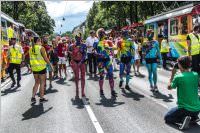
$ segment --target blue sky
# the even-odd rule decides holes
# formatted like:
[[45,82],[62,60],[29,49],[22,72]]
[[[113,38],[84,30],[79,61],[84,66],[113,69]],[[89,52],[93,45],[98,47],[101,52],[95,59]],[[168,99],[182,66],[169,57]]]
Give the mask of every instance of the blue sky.
[[[54,29],[55,32],[60,33],[60,30],[62,33],[66,31],[71,31],[74,27],[78,25],[84,21],[86,21],[85,20],[90,8],[92,7],[93,1],[45,1],[45,3],[47,7],[48,14],[55,20],[56,26]],[[65,17],[65,21],[61,20],[64,18],[62,17]],[[61,25],[62,23],[63,27],[61,27]]]

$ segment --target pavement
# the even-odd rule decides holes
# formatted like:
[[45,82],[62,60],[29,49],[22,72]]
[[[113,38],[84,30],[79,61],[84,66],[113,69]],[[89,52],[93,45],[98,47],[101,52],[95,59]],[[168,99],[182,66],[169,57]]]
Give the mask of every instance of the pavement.
[[123,90],[118,87],[119,82],[118,71],[114,72],[115,82],[115,89],[118,94],[118,96],[116,100],[111,99],[110,90],[108,80],[105,80],[104,87],[105,97],[99,97],[99,90],[98,79],[86,75],[86,98],[80,99],[75,99],[75,83],[69,80],[72,76],[71,70],[68,68],[68,80],[54,80],[52,89],[48,89],[45,97],[50,100],[46,103],[40,104],[38,96],[36,105],[31,105],[30,99],[34,82],[32,74],[23,74],[21,83],[22,87],[18,88],[10,88],[10,82],[3,86],[1,86],[1,133],[177,133],[181,132],[192,133],[200,133],[200,125],[191,125],[189,130],[181,131],[175,126],[165,124],[163,118],[166,112],[171,108],[176,106],[176,90],[167,90],[167,85],[171,72],[158,68],[158,87],[161,93],[151,93],[149,86],[147,72],[146,68],[141,67],[141,71],[142,75],[138,76],[134,76],[133,73],[130,82],[131,91]]

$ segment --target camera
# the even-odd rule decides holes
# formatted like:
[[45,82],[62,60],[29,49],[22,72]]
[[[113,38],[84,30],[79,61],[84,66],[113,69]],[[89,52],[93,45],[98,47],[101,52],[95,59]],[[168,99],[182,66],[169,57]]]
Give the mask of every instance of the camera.
[[173,67],[173,68],[178,69],[179,69],[178,64],[178,62],[173,62],[171,63]]

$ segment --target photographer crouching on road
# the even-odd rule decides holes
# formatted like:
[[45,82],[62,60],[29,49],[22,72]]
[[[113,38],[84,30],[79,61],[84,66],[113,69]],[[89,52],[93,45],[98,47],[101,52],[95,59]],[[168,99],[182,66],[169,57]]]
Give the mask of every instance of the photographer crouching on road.
[[[198,115],[200,111],[200,103],[198,93],[198,73],[194,72],[192,72],[189,70],[191,65],[191,61],[189,56],[183,56],[179,58],[178,58],[177,62],[174,66],[173,68],[171,77],[170,82],[168,86],[169,91],[170,90],[173,88],[177,88],[177,107],[171,109],[165,116],[165,122],[169,124],[180,124],[179,130],[180,129],[182,130],[188,128],[190,123],[195,123],[199,121]],[[180,68],[180,73],[176,74],[178,68],[179,70]]]

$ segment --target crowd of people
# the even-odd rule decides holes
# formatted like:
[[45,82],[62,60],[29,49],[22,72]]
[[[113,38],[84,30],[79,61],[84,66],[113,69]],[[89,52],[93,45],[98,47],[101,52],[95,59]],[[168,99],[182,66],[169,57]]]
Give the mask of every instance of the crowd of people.
[[[22,41],[20,45],[16,44],[16,38],[10,38],[11,46],[2,52],[3,71],[7,64],[9,74],[12,80],[11,88],[15,86],[16,82],[13,74],[13,70],[16,69],[17,75],[17,86],[20,87],[21,73],[21,64],[27,67],[27,73],[33,73],[35,82],[32,94],[31,102],[36,102],[36,94],[39,88],[40,92],[40,102],[47,102],[49,99],[44,98],[47,76],[49,79],[49,88],[52,88],[52,81],[58,78],[61,80],[68,80],[67,70],[67,66],[71,67],[74,75],[73,78],[76,88],[76,94],[75,98],[79,98],[79,79],[81,83],[81,96],[86,98],[85,89],[85,81],[86,73],[87,71],[90,77],[94,77],[99,79],[99,92],[100,96],[104,96],[104,88],[103,86],[105,77],[108,78],[110,89],[111,98],[116,99],[117,95],[115,90],[113,72],[119,70],[119,86],[121,89],[124,83],[126,90],[132,90],[129,84],[131,69],[133,66],[133,71],[135,75],[140,75],[140,67],[142,63],[146,67],[148,72],[149,88],[152,92],[158,93],[157,78],[158,78],[157,71],[158,65],[163,66],[165,70],[167,67],[166,62],[168,53],[170,48],[168,44],[167,37],[164,36],[160,46],[158,41],[153,38],[154,35],[151,29],[147,30],[147,40],[145,41],[141,40],[136,34],[131,34],[127,31],[118,32],[115,37],[107,36],[103,28],[99,28],[95,33],[94,29],[90,31],[90,36],[84,41],[82,35],[80,32],[73,38],[68,38],[64,37],[60,38],[53,38],[50,44],[48,37],[38,38],[40,37],[35,37],[29,42]],[[189,34],[187,38],[188,44],[188,56],[185,56],[178,58],[177,62],[172,69],[172,75],[167,89],[177,88],[178,107],[174,108],[167,113],[165,118],[166,123],[181,123],[180,129],[186,128],[191,121],[194,122],[199,120],[198,115],[200,111],[200,102],[198,96],[198,89],[200,70],[200,25],[194,26],[193,32]],[[5,58],[7,50],[8,60]],[[180,73],[176,74],[176,73],[179,68]],[[190,71],[190,66],[192,66],[192,71]],[[69,65],[66,64],[68,60]]]

